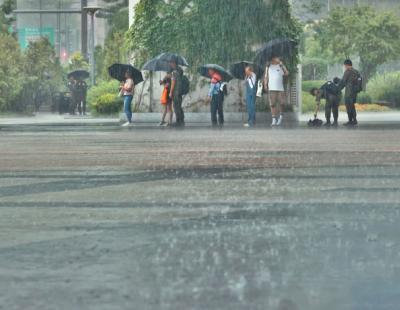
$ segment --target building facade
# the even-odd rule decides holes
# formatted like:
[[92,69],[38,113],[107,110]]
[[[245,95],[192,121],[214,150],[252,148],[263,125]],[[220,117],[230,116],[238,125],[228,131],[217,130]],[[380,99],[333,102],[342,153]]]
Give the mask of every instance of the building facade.
[[[81,0],[17,0],[16,29],[20,45],[23,49],[27,47],[30,42],[44,36],[48,38],[54,47],[62,62],[66,62],[74,52],[82,50],[82,27],[80,10],[82,4]],[[95,19],[95,45],[103,45],[107,30],[107,22],[103,19]],[[102,6],[102,1],[92,0],[88,0],[88,6]],[[34,13],[26,13],[26,11],[34,11]],[[57,13],[57,11],[65,11],[65,13]],[[89,31],[91,26],[89,22]],[[17,13],[21,11],[25,13]]]

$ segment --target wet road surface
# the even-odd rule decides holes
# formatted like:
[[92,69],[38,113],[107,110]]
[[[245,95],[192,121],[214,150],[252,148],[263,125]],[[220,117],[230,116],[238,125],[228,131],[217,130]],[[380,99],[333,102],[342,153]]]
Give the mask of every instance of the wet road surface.
[[126,130],[111,126],[99,127],[48,127],[0,131],[0,309],[251,309],[398,310],[400,303],[400,225],[400,129],[318,130],[296,129],[280,130],[244,130],[236,128],[221,131],[202,128],[182,130],[153,130],[141,128]]

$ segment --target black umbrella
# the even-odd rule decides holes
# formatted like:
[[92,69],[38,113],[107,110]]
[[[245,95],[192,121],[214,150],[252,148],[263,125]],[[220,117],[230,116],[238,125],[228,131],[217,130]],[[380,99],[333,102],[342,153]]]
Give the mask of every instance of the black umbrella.
[[199,66],[198,72],[203,76],[207,78],[211,78],[210,77],[207,70],[212,69],[219,73],[222,77],[225,82],[228,82],[233,79],[233,76],[225,69],[221,66],[216,64],[207,64],[200,67]]
[[230,68],[230,72],[235,78],[243,80],[246,78],[245,73],[245,68],[248,66],[252,66],[254,70],[254,72],[257,76],[258,79],[262,77],[263,73],[263,69],[256,64],[252,62],[246,61],[242,61],[240,62],[234,63]]
[[184,66],[188,67],[189,65],[187,61],[184,57],[174,53],[162,53],[155,58],[161,60],[159,61],[164,61],[168,63],[172,61],[174,61],[178,64],[176,65]]
[[291,39],[283,38],[275,39],[270,41],[263,46],[258,52],[255,59],[256,64],[261,67],[265,67],[266,64],[271,61],[272,57],[277,56],[285,58],[291,58],[296,50],[297,43]]
[[140,70],[137,69],[131,65],[125,64],[114,64],[108,68],[109,75],[113,78],[119,81],[125,81],[125,76],[126,72],[130,72],[135,85],[136,85],[144,81],[143,76]]
[[164,60],[160,60],[159,58],[154,58],[145,63],[145,64],[142,69],[144,70],[151,71],[162,71],[167,72],[171,70],[170,63]]
[[89,78],[90,75],[88,71],[84,70],[80,69],[82,70],[76,70],[71,72],[67,74],[68,79],[72,77],[75,79],[79,80],[83,80]]

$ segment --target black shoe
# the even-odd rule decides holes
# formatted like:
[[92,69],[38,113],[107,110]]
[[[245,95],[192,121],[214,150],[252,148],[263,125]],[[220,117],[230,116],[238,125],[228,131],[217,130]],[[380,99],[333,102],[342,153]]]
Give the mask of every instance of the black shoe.
[[332,128],[333,127],[337,128],[338,126],[338,122],[336,121],[332,124]]
[[331,123],[329,122],[327,122],[322,126],[327,127],[331,127]]
[[349,121],[345,123],[344,122],[343,126],[351,126],[352,125],[352,121]]
[[352,125],[355,126],[359,125],[358,124],[358,121],[356,119],[352,121]]

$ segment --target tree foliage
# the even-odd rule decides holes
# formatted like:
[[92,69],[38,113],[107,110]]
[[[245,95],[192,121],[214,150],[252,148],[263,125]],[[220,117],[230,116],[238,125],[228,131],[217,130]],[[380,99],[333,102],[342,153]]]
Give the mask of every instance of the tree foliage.
[[167,2],[160,0],[141,0],[135,10],[135,22],[128,33],[129,48],[135,52],[135,57],[139,65],[158,54],[166,51],[177,52],[186,56],[192,68],[205,63],[218,63],[225,66],[235,61],[243,59],[251,59],[255,56],[255,52],[264,42],[279,37],[285,37],[297,39],[301,30],[297,21],[293,19],[288,1],[276,0],[267,1],[261,0],[244,1],[240,0],[217,1],[213,0],[172,0]]
[[316,38],[325,49],[330,51],[332,61],[336,61],[351,57],[359,57],[360,63],[360,69],[364,77],[365,82],[369,80],[373,74],[375,74],[378,66],[392,60],[397,60],[400,56],[400,23],[398,18],[392,12],[379,12],[371,7],[365,6],[356,7],[352,9],[338,7],[332,10],[328,18],[316,26]]
[[[4,52],[1,52],[0,53],[0,111],[7,111],[12,109],[12,105],[21,91],[21,84],[19,77],[22,71],[22,63],[23,59],[17,42],[11,35],[5,34],[0,34],[0,50]],[[6,51],[14,51],[12,52],[5,52]]]

